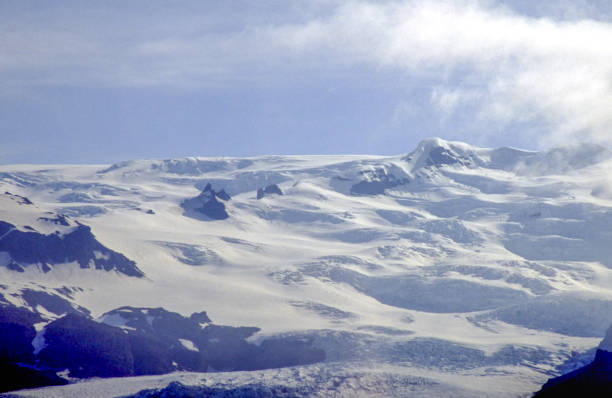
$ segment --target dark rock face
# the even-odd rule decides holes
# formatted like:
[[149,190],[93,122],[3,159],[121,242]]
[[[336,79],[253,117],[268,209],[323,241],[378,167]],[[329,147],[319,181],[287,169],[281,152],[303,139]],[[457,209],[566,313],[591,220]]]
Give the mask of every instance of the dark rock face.
[[269,185],[264,188],[259,188],[257,191],[257,200],[261,199],[267,195],[274,194],[279,195],[283,195],[283,193],[279,186],[276,184],[273,184]]
[[212,323],[212,322],[205,311],[200,312],[192,314],[189,319],[194,322],[196,322],[200,324],[205,323]]
[[[217,370],[234,370],[241,365],[241,361],[246,361],[252,352],[251,345],[246,342],[246,338],[257,332],[259,328],[247,327],[233,327],[210,325],[210,320],[205,312],[195,313],[188,318],[184,317],[177,313],[170,312],[160,308],[149,309],[145,308],[122,307],[102,315],[104,319],[116,319],[120,317],[131,330],[128,331],[137,352],[151,352],[153,347],[164,347],[163,353],[167,356],[157,355],[154,359],[164,367],[168,364],[176,363],[179,369],[206,371],[209,366]],[[143,359],[149,360],[145,355]],[[157,353],[162,355],[162,350]]]
[[567,374],[556,378],[551,379],[533,396],[539,398],[550,397],[608,397],[612,396],[612,353],[599,349],[592,363]]
[[[59,214],[58,214],[54,217],[39,217],[38,220],[45,221],[64,226],[68,226],[70,225],[67,220],[65,215]],[[49,213],[52,214],[54,213]]]
[[[68,369],[71,377],[117,377],[167,373],[178,370],[207,372],[213,370],[251,370],[308,364],[325,360],[326,355],[324,351],[313,346],[313,339],[308,337],[282,336],[265,340],[259,345],[250,344],[246,339],[260,330],[255,327],[236,327],[213,325],[205,312],[195,313],[188,317],[160,308],[144,308],[122,307],[102,315],[102,322],[97,322],[89,318],[88,312],[80,313],[59,297],[48,292],[23,291],[23,297],[32,305],[37,304],[39,299],[51,297],[50,303],[45,308],[52,312],[73,311],[49,323],[37,333],[34,324],[45,321],[38,313],[0,301],[0,369],[15,377],[14,382],[0,381],[0,389],[6,391],[17,388],[62,384],[66,382],[53,373]],[[36,352],[33,344],[36,340]]]
[[134,374],[134,361],[128,336],[120,329],[93,321],[80,315],[70,314],[47,325],[44,335],[46,346],[38,356],[40,363],[48,367],[58,369],[69,369],[72,377],[95,377],[129,376]]
[[0,359],[0,373],[2,376],[0,379],[0,393],[27,388],[34,388],[68,384],[68,381],[56,375],[55,371],[34,368],[18,363],[14,363]]
[[23,273],[25,272],[25,269],[20,265],[14,261],[12,261],[6,266],[9,270],[18,272]]
[[223,189],[220,191],[215,193],[215,196],[222,200],[227,201],[229,201],[231,198],[229,194]]
[[33,353],[34,349],[31,343],[36,334],[34,324],[43,321],[39,315],[24,308],[16,307],[9,304],[2,304],[0,307],[0,358],[7,361],[28,363],[33,360]]
[[218,201],[214,195],[199,209],[201,213],[215,220],[220,220],[227,219],[229,216],[225,208],[224,204]]
[[167,346],[160,344],[158,340],[153,338],[138,334],[130,333],[128,337],[133,358],[134,368],[134,375],[160,374],[169,373],[176,369],[173,365],[172,360],[172,355]]
[[[234,327],[213,325],[205,312],[195,313],[188,318],[161,308],[150,309],[144,308],[122,307],[102,315],[105,322],[116,321],[119,317],[129,329],[126,330],[131,340],[134,357],[135,374],[163,373],[177,369],[194,371],[221,370],[248,370],[272,368],[317,362],[325,359],[324,351],[314,348],[310,340],[287,337],[267,340],[258,346],[249,343],[245,340],[258,331],[257,327]],[[154,369],[150,369],[152,363],[158,364]],[[143,358],[146,363],[142,365],[139,358]],[[174,362],[177,367],[168,368]]]
[[224,190],[218,191],[213,190],[211,185],[209,182],[202,192],[197,197],[185,200],[181,205],[186,211],[184,215],[193,216],[202,220],[202,216],[210,220],[221,220],[229,218],[229,215],[226,210],[224,202],[231,200],[231,197]]
[[62,315],[72,313],[80,313],[86,315],[90,314],[88,310],[79,306],[74,307],[68,300],[58,295],[30,289],[23,289],[21,293],[23,300],[35,311],[39,305],[43,307],[48,311],[57,315]]
[[[211,322],[205,312],[197,313],[192,314],[190,318],[186,318],[177,313],[170,312],[162,308],[147,308],[121,307],[104,314],[101,319],[106,319],[117,316],[121,318],[125,321],[125,325],[136,330],[140,333],[147,336],[159,338],[165,340],[171,340],[174,344],[179,337],[189,339],[201,333],[202,328],[199,323],[209,323]],[[255,332],[259,330],[255,327]]]
[[0,236],[4,235],[14,228],[14,225],[11,224],[3,221],[0,221]]
[[23,205],[33,205],[33,203],[26,197],[20,195],[16,195],[11,193],[7,191],[5,191],[4,194],[10,197],[18,203],[18,204]]
[[[140,277],[144,275],[137,267],[135,263],[124,256],[107,248],[98,242],[88,226],[80,224],[72,231],[64,235],[56,234],[45,235],[35,231],[29,232],[19,231],[15,226],[0,220],[0,251],[8,252],[14,263],[9,268],[21,272],[23,271],[23,267],[29,264],[53,264],[77,261],[81,268],[93,267],[107,271],[114,270],[129,276]],[[58,218],[60,222],[66,218]]]
[[17,307],[5,303],[0,305],[0,392],[12,391],[17,389],[66,384],[67,381],[57,376],[53,371],[37,368],[35,365],[34,348],[31,343],[36,334],[34,324],[43,320],[39,315],[26,309]]

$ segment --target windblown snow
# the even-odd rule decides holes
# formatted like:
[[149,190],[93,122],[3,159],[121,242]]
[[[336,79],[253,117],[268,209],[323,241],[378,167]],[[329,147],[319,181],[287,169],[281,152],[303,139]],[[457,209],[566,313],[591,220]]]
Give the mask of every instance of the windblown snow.
[[[576,355],[598,345],[612,321],[612,189],[602,185],[612,167],[612,154],[605,148],[585,144],[537,153],[510,148],[489,149],[436,139],[424,141],[411,154],[391,157],[369,156],[272,156],[253,158],[197,158],[129,161],[109,166],[0,166],[0,190],[7,193],[0,204],[0,219],[20,231],[36,230],[41,234],[66,234],[86,224],[106,251],[98,248],[89,268],[73,263],[43,265],[18,263],[24,272],[17,272],[8,265],[16,263],[6,251],[0,254],[0,295],[17,306],[28,306],[18,293],[24,290],[71,289],[71,302],[88,310],[100,321],[123,328],[126,321],[118,314],[100,316],[118,307],[162,308],[185,315],[204,310],[218,324],[261,328],[249,341],[257,344],[273,336],[306,336],[327,353],[325,363],[277,372],[278,377],[298,384],[311,373],[330,376],[326,367],[370,374],[378,387],[419,381],[413,395],[430,396],[515,396],[535,391]],[[96,269],[96,261],[108,261],[115,252],[134,262],[145,277],[130,277],[115,269]],[[24,393],[30,396],[60,396],[71,389],[87,388],[88,382]],[[187,384],[212,383],[230,377],[223,373],[187,377]],[[240,381],[268,380],[272,371],[240,372]],[[158,376],[139,380],[141,388],[160,388]],[[176,342],[191,351],[198,350],[190,340]],[[43,328],[34,343],[39,350],[45,340]],[[223,207],[228,217],[210,217]],[[90,395],[104,383],[94,381]],[[12,233],[10,228],[0,238],[0,244]],[[66,217],[68,225],[61,225],[56,216]],[[138,391],[128,388],[121,395]],[[34,204],[19,204],[26,198]]]

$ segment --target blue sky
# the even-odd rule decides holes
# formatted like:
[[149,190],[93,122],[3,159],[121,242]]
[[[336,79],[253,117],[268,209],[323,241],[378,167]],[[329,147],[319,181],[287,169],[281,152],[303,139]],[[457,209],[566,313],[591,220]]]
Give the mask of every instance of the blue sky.
[[254,156],[266,154],[397,154],[411,151],[421,139],[434,136],[492,147],[508,145],[537,150],[574,142],[612,143],[612,19],[612,4],[609,0],[537,2],[518,0],[337,1],[333,0],[275,1],[50,1],[1,0],[0,13],[0,163],[107,163],[126,159],[195,156]]

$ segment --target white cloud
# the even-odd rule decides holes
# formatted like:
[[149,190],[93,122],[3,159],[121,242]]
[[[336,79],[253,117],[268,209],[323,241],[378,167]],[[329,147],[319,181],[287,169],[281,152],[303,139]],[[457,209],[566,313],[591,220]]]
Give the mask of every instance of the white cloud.
[[169,18],[165,25],[147,27],[147,32],[136,34],[127,26],[113,24],[108,28],[95,24],[95,29],[114,29],[109,35],[83,30],[83,22],[75,29],[32,27],[27,31],[0,32],[0,76],[12,76],[3,84],[59,84],[129,86],[159,86],[193,88],[268,79],[272,82],[284,74],[308,75],[313,78],[330,71],[337,73],[365,66],[369,70],[384,69],[433,82],[429,104],[450,116],[469,107],[476,122],[484,124],[543,123],[550,133],[537,138],[542,146],[577,140],[612,143],[612,45],[612,24],[590,20],[558,21],[519,15],[492,1],[445,0],[370,1],[329,2],[293,23],[252,22],[236,30],[208,29],[206,21],[191,17],[188,24],[181,25],[181,18]]
[[[348,57],[354,61],[401,68],[413,75],[437,76],[441,83],[432,90],[432,104],[449,113],[459,110],[461,105],[478,105],[478,120],[501,123],[528,122],[534,120],[546,123],[550,133],[538,138],[543,146],[574,140],[612,142],[612,45],[612,24],[585,20],[566,22],[530,18],[514,14],[502,8],[488,8],[476,2],[456,1],[434,1],[420,2],[408,1],[379,4],[356,2],[343,6],[329,19],[301,26],[285,27],[275,32],[288,47],[329,52],[326,59]],[[461,84],[464,79],[477,84]]]

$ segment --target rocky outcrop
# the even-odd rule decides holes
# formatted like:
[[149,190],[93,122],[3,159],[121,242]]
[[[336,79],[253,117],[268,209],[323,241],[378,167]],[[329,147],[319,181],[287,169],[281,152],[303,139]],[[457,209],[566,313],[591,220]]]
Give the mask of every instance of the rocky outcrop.
[[21,298],[33,311],[39,313],[43,309],[48,314],[54,314],[59,316],[72,313],[77,313],[89,316],[89,310],[75,304],[60,295],[38,290],[28,289],[21,289]]
[[4,195],[10,198],[18,204],[21,205],[33,205],[33,202],[28,199],[27,197],[19,195],[13,194],[10,192],[6,191],[5,190]]
[[276,184],[272,184],[270,185],[269,185],[264,188],[259,188],[257,191],[257,199],[259,200],[265,197],[265,196],[273,194],[278,195],[283,195],[283,193],[279,186]]
[[574,371],[556,378],[551,379],[533,396],[539,398],[552,397],[608,397],[612,396],[612,353],[601,349],[597,351],[594,361],[585,366]]
[[[311,343],[302,339],[283,338],[266,340],[259,346],[248,343],[246,339],[260,330],[255,327],[234,327],[213,325],[205,312],[195,313],[188,317],[159,308],[144,308],[122,307],[102,315],[101,321],[124,329],[132,341],[132,350],[134,354],[135,374],[165,373],[168,369],[169,364],[176,363],[175,369],[195,371],[220,370],[247,370],[272,368],[317,362],[325,359],[325,352],[312,347]],[[158,363],[158,368],[137,370],[143,366],[150,367],[152,363]]]
[[208,220],[221,220],[229,218],[225,205],[226,202],[232,199],[223,189],[219,191],[213,190],[211,185],[209,182],[202,192],[197,197],[185,200],[181,205],[185,211],[185,215],[191,216],[199,219]]
[[18,363],[11,362],[0,359],[0,373],[2,376],[0,379],[0,393],[28,388],[35,388],[68,384],[67,380],[60,377],[52,370],[34,368]]
[[24,308],[12,306],[9,303],[0,305],[0,358],[6,362],[25,363],[32,362],[34,349],[31,343],[36,335],[34,324],[42,321],[42,318],[37,314]]
[[[70,232],[63,234],[58,232],[51,234],[42,234],[33,229],[23,231],[8,222],[0,221],[0,252],[6,252],[12,260],[7,264],[7,268],[22,272],[30,265],[39,263],[44,271],[50,271],[52,265],[74,262],[78,263],[81,268],[91,268],[108,271],[115,271],[128,276],[139,277],[145,276],[135,263],[119,253],[111,250],[101,244],[92,233],[90,227],[78,223]],[[52,221],[61,223],[65,222],[65,218],[61,217]]]
[[129,338],[123,330],[93,321],[81,315],[69,314],[45,326],[44,336],[46,347],[42,349],[38,357],[41,364],[47,367],[60,370],[69,369],[71,377],[103,377],[126,376],[134,375],[134,361]]
[[[256,346],[246,340],[260,329],[256,327],[235,327],[214,325],[205,312],[194,313],[188,317],[160,308],[145,308],[123,307],[107,312],[98,321],[91,319],[87,310],[72,306],[69,302],[47,292],[28,290],[22,292],[22,298],[33,306],[33,310],[17,307],[0,298],[0,368],[16,378],[0,382],[0,391],[37,386],[64,384],[65,380],[56,376],[55,372],[68,370],[70,377],[82,378],[95,377],[115,377],[169,373],[178,370],[206,372],[212,371],[254,370],[308,364],[325,360],[325,351],[313,347],[313,341],[302,337],[282,336],[270,338]],[[37,312],[39,308],[38,301],[44,297],[53,299],[41,314]],[[48,312],[62,313],[57,319]]]
[[36,335],[35,324],[43,320],[38,314],[24,308],[16,307],[5,302],[0,305],[0,376],[0,393],[25,388],[66,384],[67,381],[57,376],[52,370],[37,368],[35,364],[34,347],[32,343]]

